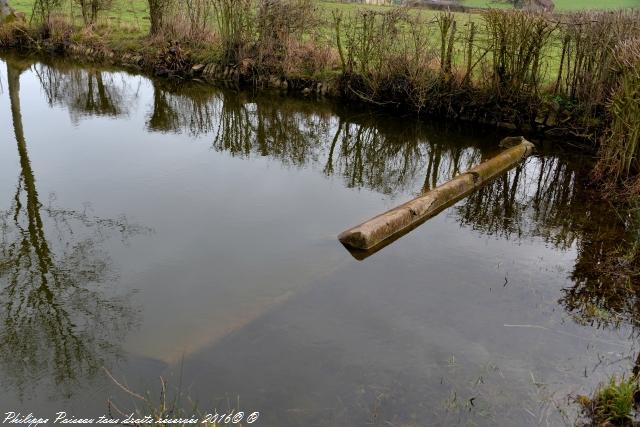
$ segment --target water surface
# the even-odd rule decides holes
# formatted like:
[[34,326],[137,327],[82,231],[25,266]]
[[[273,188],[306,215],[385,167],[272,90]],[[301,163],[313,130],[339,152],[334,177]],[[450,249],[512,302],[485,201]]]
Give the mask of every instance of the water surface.
[[339,232],[433,187],[497,153],[500,134],[481,129],[425,122],[311,100],[219,90],[194,82],[180,84],[122,72],[12,56],[0,62],[0,129],[5,137],[0,154],[0,409],[50,416],[60,409],[78,416],[99,416],[109,411],[108,400],[127,413],[145,407],[115,384],[105,371],[132,390],[158,398],[161,377],[167,380],[169,393],[191,398],[203,412],[231,408],[261,412],[259,426],[355,425],[554,425],[573,422],[576,414],[569,396],[588,392],[611,373],[629,373],[635,364],[637,304],[612,297],[593,269],[601,257],[625,237],[627,220],[605,204],[592,201],[586,181],[589,159],[542,144],[538,155],[361,263],[350,256],[335,238]]

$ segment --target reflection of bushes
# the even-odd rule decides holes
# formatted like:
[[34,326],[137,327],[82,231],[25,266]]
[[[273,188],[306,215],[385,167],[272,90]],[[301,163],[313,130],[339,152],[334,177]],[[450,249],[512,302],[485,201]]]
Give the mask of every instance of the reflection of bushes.
[[335,119],[304,102],[289,99],[276,104],[270,99],[260,97],[252,98],[210,90],[201,85],[173,85],[154,80],[153,108],[147,124],[151,130],[166,132],[187,132],[194,136],[208,134],[213,135],[213,147],[217,150],[245,157],[252,155],[273,157],[286,164],[300,166],[310,163],[321,163],[326,174],[342,174],[349,186],[371,188],[388,194],[405,190],[417,179],[424,180],[425,187],[433,186],[478,162],[480,158],[478,149],[435,142],[431,143],[423,127],[418,126],[389,131],[375,118],[364,115],[355,120],[344,117]]
[[225,63],[232,64],[237,64],[245,55],[244,49],[252,36],[253,24],[252,9],[252,0],[211,0],[216,20],[217,31],[221,46],[222,54],[222,59]]
[[588,185],[589,164],[549,157],[530,158],[527,165],[518,167],[468,197],[455,211],[461,223],[487,234],[519,239],[529,237],[537,237],[559,249],[567,250],[573,247],[577,248],[577,257],[571,277],[574,285],[564,289],[560,302],[578,322],[600,325],[615,325],[622,321],[636,324],[640,319],[640,261],[638,254],[640,220],[637,209],[627,206],[612,206],[601,199],[596,191]]
[[521,165],[469,196],[457,210],[457,215],[462,223],[488,234],[519,238],[534,236],[539,237],[561,249],[568,249],[577,237],[579,230],[587,220],[576,212],[584,212],[584,184],[582,174],[588,169],[575,162],[571,162],[557,157],[550,156],[530,158],[526,165]]
[[[256,85],[267,85],[321,93],[329,92],[375,104],[479,122],[508,123],[523,129],[531,128],[571,135],[603,145],[600,176],[625,179],[640,172],[638,165],[637,95],[638,77],[637,52],[640,11],[590,12],[557,15],[513,10],[489,9],[478,15],[445,13],[427,14],[418,9],[400,7],[380,9],[360,8],[347,15],[336,9],[330,14],[311,0],[185,0],[147,0],[152,37],[135,55],[122,47],[123,34],[111,35],[109,25],[94,25],[98,13],[110,0],[75,0],[68,11],[59,0],[37,0],[33,10],[41,25],[14,23],[0,30],[0,45],[42,48],[43,44],[56,50],[79,52],[85,55],[115,57],[106,46],[112,46],[122,54],[122,62],[140,64],[156,72],[192,76],[193,72]],[[69,17],[78,3],[90,28],[79,31]],[[164,51],[168,44],[174,52],[182,52],[178,60]],[[215,67],[200,67],[193,71],[192,64],[214,62]]]
[[[626,218],[613,217],[615,227],[593,227],[581,237],[578,247],[579,256],[572,274],[572,278],[575,284],[572,288],[566,290],[561,302],[580,319],[589,319],[598,324],[616,323],[623,321],[637,325],[640,320],[640,258],[638,254],[640,218],[637,217],[637,210],[628,209]],[[609,215],[624,215],[623,212],[610,212]],[[611,216],[607,220],[613,220]]]
[[[515,125],[518,129],[532,129],[575,136],[585,141],[602,145],[599,175],[617,184],[630,178],[636,181],[629,188],[636,194],[639,190],[637,106],[639,11],[589,12],[557,15],[518,10],[489,9],[478,15],[439,12],[434,15],[406,7],[357,9],[348,15],[335,8],[331,14],[311,0],[185,0],[147,0],[152,37],[133,53],[122,47],[129,34],[111,34],[109,25],[93,25],[98,12],[109,0],[75,0],[69,13],[58,0],[38,0],[33,9],[39,25],[17,22],[0,27],[0,46],[32,47],[40,50],[43,45],[55,50],[119,59],[130,65],[141,65],[161,75],[191,76],[200,73],[211,79],[220,77],[240,83],[299,90],[305,93],[329,93],[374,104],[472,121]],[[78,2],[90,27],[78,30],[68,16]]]

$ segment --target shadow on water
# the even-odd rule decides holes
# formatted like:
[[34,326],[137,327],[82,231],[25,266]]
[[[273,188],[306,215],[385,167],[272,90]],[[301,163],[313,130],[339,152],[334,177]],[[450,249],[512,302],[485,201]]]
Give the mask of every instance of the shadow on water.
[[[347,187],[368,189],[393,197],[408,193],[418,196],[497,153],[498,134],[486,136],[484,142],[470,142],[440,125],[434,133],[434,126],[336,106],[326,102],[313,103],[298,99],[227,92],[196,83],[176,83],[165,80],[152,80],[153,99],[145,123],[150,132],[179,133],[208,139],[213,150],[239,158],[268,157],[295,168],[312,167],[329,177],[339,177]],[[11,211],[3,213],[0,274],[7,282],[1,293],[3,311],[2,344],[1,361],[19,384],[25,382],[26,375],[43,376],[48,368],[58,384],[95,371],[109,352],[117,354],[117,344],[136,318],[122,297],[108,297],[98,285],[109,279],[109,261],[99,248],[109,231],[125,238],[145,231],[127,223],[126,219],[106,220],[92,217],[84,212],[62,210],[40,204],[23,134],[19,98],[19,68],[8,66],[8,84],[15,131],[22,170]],[[580,325],[614,329],[630,325],[635,336],[640,319],[639,278],[631,266],[637,262],[638,232],[638,208],[633,206],[613,206],[600,198],[589,182],[591,160],[585,156],[541,145],[538,154],[455,205],[446,214],[460,225],[494,238],[516,241],[535,239],[561,251],[576,250],[576,257],[570,280],[558,302]],[[66,106],[75,120],[84,116],[123,117],[137,98],[136,89],[112,73],[39,64],[34,68],[49,103]],[[53,248],[45,234],[45,222],[60,233]],[[78,240],[74,225],[89,230],[87,236]]]
[[13,125],[19,158],[20,173],[10,210],[0,212],[0,353],[4,384],[13,386],[20,396],[27,395],[30,390],[50,381],[56,392],[71,395],[78,385],[94,375],[100,367],[113,362],[120,354],[119,343],[137,321],[137,312],[127,301],[130,295],[112,295],[110,290],[102,285],[114,279],[109,256],[101,247],[112,236],[117,236],[124,241],[141,233],[150,232],[145,228],[128,222],[126,218],[106,219],[93,216],[86,209],[82,211],[61,209],[55,206],[55,196],[44,205],[37,191],[35,174],[29,156],[22,120],[20,100],[20,75],[30,64],[10,61],[7,66],[7,81]]

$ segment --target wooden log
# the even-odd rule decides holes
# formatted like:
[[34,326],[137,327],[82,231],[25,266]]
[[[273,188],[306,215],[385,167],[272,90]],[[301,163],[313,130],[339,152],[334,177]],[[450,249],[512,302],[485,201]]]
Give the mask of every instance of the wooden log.
[[[534,145],[520,136],[518,144],[509,148],[487,161],[457,176],[451,180],[416,198],[341,233],[338,238],[345,246],[358,250],[370,250],[380,243],[406,231],[425,219],[437,213],[445,207],[469,194],[492,179],[503,174],[519,163],[534,151]],[[502,141],[512,145],[515,138],[509,138]]]

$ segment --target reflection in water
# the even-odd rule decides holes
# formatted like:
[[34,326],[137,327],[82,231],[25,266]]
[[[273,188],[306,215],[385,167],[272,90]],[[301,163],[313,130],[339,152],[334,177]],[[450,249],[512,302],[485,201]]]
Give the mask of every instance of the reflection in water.
[[564,295],[560,302],[579,323],[588,323],[599,326],[615,326],[621,321],[636,325],[640,319],[639,280],[637,276],[620,274],[619,267],[615,266],[622,254],[631,250],[637,245],[637,221],[628,220],[632,211],[628,206],[626,213],[623,207],[614,208],[598,198],[598,193],[589,186],[589,165],[584,162],[549,156],[541,156],[529,160],[527,165],[521,165],[470,196],[455,211],[461,224],[466,225],[489,235],[496,235],[507,239],[540,238],[557,249],[566,250],[575,245],[577,252],[577,259],[571,276],[573,283],[572,287],[563,290]]
[[589,224],[583,231],[578,244],[578,255],[572,276],[573,286],[565,290],[565,295],[561,301],[567,310],[578,315],[578,319],[596,325],[617,325],[622,321],[636,326],[640,325],[640,278],[637,274],[637,267],[631,266],[638,263],[638,226],[640,219],[636,217],[632,222],[618,215],[627,215],[623,210],[617,213],[602,211],[603,218],[609,218],[610,224]]
[[[497,147],[468,146],[451,140],[439,141],[423,125],[402,126],[368,114],[335,116],[325,105],[316,105],[311,109],[308,103],[295,100],[259,97],[216,91],[203,85],[175,85],[165,82],[153,81],[154,103],[148,124],[150,129],[165,132],[185,131],[193,135],[212,134],[214,149],[243,157],[254,155],[272,157],[287,165],[302,166],[311,163],[319,164],[326,175],[341,175],[348,187],[363,187],[393,195],[420,187],[423,193],[493,155]],[[578,321],[612,325],[621,320],[635,324],[640,317],[637,293],[638,277],[603,276],[603,266],[612,264],[611,255],[638,243],[633,220],[629,221],[627,212],[616,210],[596,197],[597,193],[588,187],[589,162],[582,158],[543,152],[468,197],[454,211],[459,223],[483,233],[509,239],[538,238],[563,251],[576,245],[578,256],[572,276],[574,286],[566,289],[561,303]]]
[[[444,140],[448,135],[412,121],[408,126],[400,120],[337,110],[328,105],[287,98],[254,96],[215,90],[205,85],[154,80],[152,104],[146,119],[147,130],[164,133],[181,132],[206,139],[214,150],[238,157],[266,156],[292,167],[315,167],[328,176],[340,176],[348,187],[365,188],[389,195],[427,191],[495,154],[497,137],[487,145],[470,144],[468,140]],[[622,323],[636,325],[640,317],[638,277],[620,275],[621,260],[637,246],[638,235],[631,209],[615,209],[598,199],[588,184],[589,163],[584,159],[542,149],[539,154],[460,202],[449,214],[460,224],[484,234],[514,241],[536,239],[562,251],[575,250],[577,255],[571,276],[572,282],[564,291],[560,303],[579,323],[614,328]],[[90,237],[75,244],[59,245],[63,255],[56,255],[44,235],[43,214],[61,231],[72,220],[89,229],[117,229],[124,234],[138,232],[125,223],[89,219],[85,214],[56,211],[39,204],[22,132],[17,99],[17,77],[10,84],[15,127],[22,168],[13,210],[3,216],[3,260],[0,271],[3,277],[34,277],[38,280],[17,280],[15,296],[2,295],[7,313],[14,309],[4,301],[25,301],[16,304],[33,304],[37,297],[44,298],[42,306],[50,310],[63,310],[62,319],[74,319],[85,316],[88,325],[97,309],[85,314],[71,300],[82,297],[90,298],[107,311],[106,316],[125,318],[126,306],[99,293],[90,297],[86,284],[105,281],[108,265],[97,249],[101,238]],[[118,76],[97,71],[67,70],[41,65],[37,69],[41,84],[51,103],[62,103],[75,115],[127,115],[127,105],[137,96],[130,86],[116,84]],[[76,340],[89,347],[101,340],[115,343],[117,339],[82,336]],[[42,323],[52,320],[36,311],[37,305],[26,312]],[[10,359],[17,363],[36,350],[24,349]],[[78,334],[77,321],[68,320],[66,335]],[[72,364],[91,359],[75,355],[89,350],[73,350]],[[37,293],[42,284],[54,296],[47,299]],[[98,327],[86,327],[86,333],[104,333]],[[615,270],[617,274],[602,274]]]
[[145,231],[142,227],[128,224],[125,218],[114,220],[93,217],[86,212],[58,209],[53,206],[53,199],[46,207],[40,200],[23,130],[20,103],[20,74],[24,69],[14,63],[7,66],[8,86],[13,124],[19,157],[20,175],[11,207],[8,211],[0,212],[0,277],[2,285],[0,292],[0,358],[4,380],[13,384],[22,396],[27,385],[50,379],[69,393],[79,380],[89,378],[103,364],[118,355],[120,342],[135,321],[136,314],[123,297],[111,296],[97,285],[110,279],[111,270],[108,256],[99,246],[115,233],[124,239]]
[[160,132],[177,132],[183,130],[187,131],[190,135],[195,136],[211,131],[216,114],[214,107],[209,101],[211,99],[210,90],[200,90],[197,85],[188,85],[183,88],[189,92],[179,96],[175,95],[181,86],[172,81],[154,80],[153,105],[147,124],[148,130]]
[[45,95],[50,105],[59,104],[68,108],[73,122],[77,123],[83,116],[97,116],[118,117],[128,115],[130,107],[137,96],[136,91],[130,88],[126,80],[117,78],[115,74],[94,69],[73,67],[65,69],[37,63],[33,68]]
[[477,147],[464,147],[453,141],[438,141],[428,137],[428,129],[419,124],[393,126],[387,119],[366,114],[335,117],[325,104],[310,109],[309,103],[292,99],[284,99],[275,103],[273,98],[255,97],[250,99],[244,94],[220,92],[203,85],[182,84],[178,87],[167,82],[154,81],[153,105],[148,124],[150,130],[165,132],[187,132],[192,135],[212,134],[214,150],[227,152],[234,156],[247,157],[253,155],[273,157],[285,164],[301,167],[311,163],[321,164],[326,175],[342,175],[348,187],[365,187],[387,194],[395,194],[407,190],[418,176],[425,173],[424,184],[425,190],[479,162],[484,153]]

